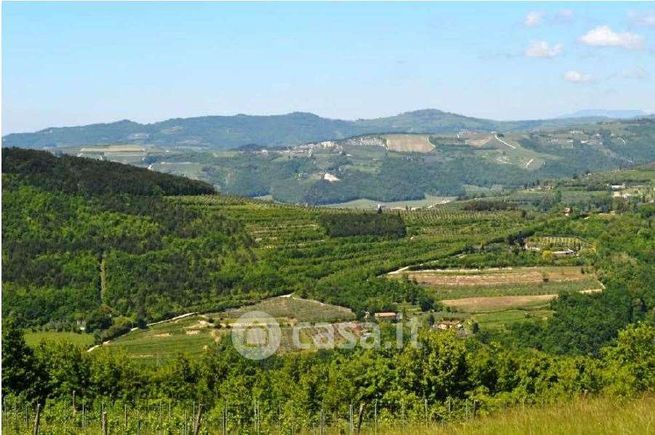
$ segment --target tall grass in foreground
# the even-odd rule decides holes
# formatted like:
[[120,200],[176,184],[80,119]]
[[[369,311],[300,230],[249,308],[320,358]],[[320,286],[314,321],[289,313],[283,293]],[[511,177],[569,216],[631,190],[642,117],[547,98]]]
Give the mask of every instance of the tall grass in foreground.
[[[476,434],[511,434],[521,435],[560,434],[636,434],[655,434],[655,397],[647,396],[636,400],[625,400],[610,398],[583,398],[543,407],[517,407],[485,417],[478,418],[459,423],[440,425],[399,425],[393,428],[379,428],[377,433],[386,435],[403,434]],[[364,433],[371,434],[375,432],[375,428],[368,428]]]

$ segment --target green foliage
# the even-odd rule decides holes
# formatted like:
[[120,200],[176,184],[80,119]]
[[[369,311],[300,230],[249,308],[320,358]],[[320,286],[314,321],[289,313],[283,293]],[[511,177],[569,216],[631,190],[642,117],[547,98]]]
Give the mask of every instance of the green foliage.
[[[557,403],[585,394],[635,395],[655,388],[653,376],[655,331],[652,326],[641,325],[622,332],[616,345],[604,349],[600,360],[589,357],[558,357],[539,352],[508,349],[496,344],[485,345],[474,339],[463,340],[451,332],[419,330],[418,347],[408,343],[403,348],[363,349],[325,353],[292,354],[259,362],[242,359],[227,342],[214,347],[198,359],[189,359],[181,355],[161,366],[146,368],[118,353],[105,350],[89,353],[66,344],[41,345],[30,357],[31,364],[42,367],[39,384],[48,409],[53,410],[65,403],[70,413],[70,400],[75,391],[78,407],[85,404],[89,419],[103,402],[109,410],[114,402],[140,407],[144,426],[152,424],[148,421],[150,411],[162,421],[161,405],[171,404],[175,414],[196,405],[204,403],[203,425],[209,428],[220,428],[227,409],[230,429],[244,431],[256,421],[263,431],[284,428],[308,429],[322,420],[325,426],[337,426],[348,421],[351,409],[356,430],[377,417],[380,422],[402,419],[406,422],[451,421],[474,415],[482,415],[514,405]],[[14,358],[7,360],[5,379],[10,380],[18,366],[29,368],[23,374],[34,376],[32,366]],[[15,394],[24,392],[21,385],[9,382],[3,392],[9,400],[8,409],[15,407]],[[123,413],[111,410],[110,415],[123,417]],[[53,424],[49,417],[44,424]],[[147,402],[153,405],[148,412]]]
[[349,213],[345,214],[322,214],[319,219],[320,224],[324,227],[328,235],[332,237],[361,236],[369,235],[373,236],[394,237],[404,237],[406,233],[405,224],[400,215],[391,213]]
[[121,193],[137,195],[181,195],[214,193],[214,189],[206,183],[168,174],[162,174],[131,166],[110,162],[79,158],[67,156],[57,157],[47,152],[14,148],[3,148],[2,174],[17,174],[34,185],[43,189],[91,195],[98,194],[116,194]]
[[[108,329],[119,315],[128,316],[133,320],[158,319],[189,307],[218,307],[233,295],[271,291],[257,286],[265,271],[256,268],[247,274],[239,267],[253,262],[252,241],[243,231],[238,223],[221,215],[180,205],[160,195],[210,192],[211,188],[202,183],[118,164],[68,157],[57,158],[42,152],[10,149],[3,152],[3,177],[3,315],[12,317],[23,326],[43,326],[56,329],[70,330],[86,322],[89,331]],[[101,335],[106,338],[125,330],[128,326],[115,324],[111,333]]]
[[655,389],[655,327],[646,324],[631,325],[619,333],[616,346],[604,349],[607,362],[608,389],[614,393],[625,395],[630,395]]
[[35,356],[33,350],[27,346],[23,337],[21,329],[17,327],[16,323],[11,319],[3,322],[2,333],[2,396],[12,393],[22,396],[29,400],[37,399],[41,396],[43,387],[42,383],[44,374],[42,370],[41,363]]

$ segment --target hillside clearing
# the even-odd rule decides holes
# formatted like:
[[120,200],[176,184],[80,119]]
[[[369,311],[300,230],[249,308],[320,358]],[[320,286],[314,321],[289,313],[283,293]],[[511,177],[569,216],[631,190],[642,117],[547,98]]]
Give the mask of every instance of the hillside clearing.
[[50,343],[71,343],[78,346],[87,347],[93,344],[94,341],[93,334],[69,332],[45,331],[38,331],[36,332],[26,331],[24,337],[27,344],[31,347],[35,347],[43,342]]
[[244,306],[238,309],[228,310],[224,312],[208,314],[207,316],[219,316],[229,318],[236,318],[248,312],[255,311],[259,311],[264,312],[275,318],[291,319],[302,322],[329,322],[354,319],[355,315],[350,309],[343,307],[324,303],[315,300],[299,298],[293,295],[286,295],[267,299],[252,305]]
[[398,134],[384,135],[386,143],[386,148],[391,151],[402,152],[409,152],[428,153],[434,149],[434,145],[430,141],[428,135]]
[[450,308],[465,312],[474,313],[496,311],[500,311],[517,308],[526,308],[536,306],[542,306],[559,296],[555,294],[547,294],[545,295],[504,296],[490,297],[477,297],[445,300],[440,302]]
[[[502,285],[532,284],[547,283],[569,282],[589,280],[592,275],[583,273],[581,267],[567,266],[559,267],[528,267],[481,269],[441,269],[417,271],[401,271],[401,275],[416,281],[420,284],[432,287],[497,286]],[[389,275],[399,275],[399,272],[393,272]]]

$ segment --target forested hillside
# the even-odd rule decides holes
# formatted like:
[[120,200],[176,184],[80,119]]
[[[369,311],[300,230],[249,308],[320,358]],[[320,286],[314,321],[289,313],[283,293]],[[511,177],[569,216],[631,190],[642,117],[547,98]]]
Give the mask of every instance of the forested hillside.
[[240,114],[232,116],[209,116],[168,120],[150,124],[141,124],[126,120],[110,123],[73,127],[49,128],[38,132],[11,134],[3,137],[3,147],[16,146],[33,148],[128,143],[163,145],[205,146],[214,149],[227,149],[252,144],[263,146],[288,146],[314,141],[345,138],[361,134],[398,132],[417,133],[454,133],[462,129],[487,131],[500,130],[526,130],[545,127],[573,125],[600,118],[586,118],[504,122],[475,118],[434,110],[420,110],[384,118],[350,121],[323,118],[310,113],[296,112],[284,115],[254,116]]
[[[293,247],[283,247],[273,253],[261,245],[242,223],[264,218],[267,213],[281,225],[286,215],[296,222],[309,218],[314,223],[319,213],[312,210],[270,206],[270,211],[260,210],[256,202],[239,209],[240,200],[234,200],[236,208],[228,207],[234,201],[227,197],[205,194],[213,191],[204,183],[119,164],[65,156],[59,158],[42,151],[7,149],[3,156],[3,313],[21,326],[57,330],[77,330],[81,326],[101,339],[112,337],[138,325],[191,311],[217,310],[296,290],[352,307],[361,315],[366,309],[388,307],[398,302],[427,299],[421,289],[408,283],[400,283],[377,279],[377,284],[365,291],[347,275],[335,279],[335,271],[325,265],[307,263],[302,271],[292,265],[298,255]],[[365,244],[367,238],[332,243],[329,255],[354,249]],[[375,220],[393,223],[393,236],[404,236],[404,227],[398,217],[373,215]],[[379,266],[368,264],[356,273],[358,277],[374,276]],[[340,230],[357,234],[363,230],[346,222]],[[325,230],[311,233],[319,240],[326,237]],[[335,285],[343,290],[335,293]],[[186,198],[179,195],[199,195]]]
[[[282,149],[268,149],[254,146],[228,152],[176,150],[166,152],[152,148],[134,156],[133,162],[169,173],[180,174],[212,183],[220,192],[244,196],[269,196],[279,202],[319,205],[341,203],[364,198],[372,201],[385,202],[420,200],[428,196],[447,197],[488,195],[515,189],[546,179],[579,176],[586,173],[622,168],[655,160],[655,124],[651,119],[606,122],[563,129],[497,134],[465,131],[458,135],[382,134],[359,136],[341,140],[331,140]],[[104,157],[112,158],[113,153],[107,152]]]
[[3,149],[2,174],[11,174],[31,185],[47,190],[83,194],[92,196],[105,194],[114,195],[126,194],[144,196],[179,195],[196,195],[214,193],[213,187],[207,183],[178,176],[159,173],[132,166],[103,161],[66,156],[56,157],[48,152],[15,148]]
[[78,321],[90,332],[112,328],[110,335],[150,319],[159,319],[186,309],[196,309],[208,305],[237,303],[246,294],[269,291],[257,286],[258,269],[253,266],[248,279],[242,271],[243,265],[253,263],[252,241],[237,222],[218,213],[182,206],[171,201],[167,195],[212,193],[212,188],[204,183],[118,164],[70,157],[57,158],[44,152],[7,149],[3,154],[3,314],[24,326],[42,326],[69,329]]

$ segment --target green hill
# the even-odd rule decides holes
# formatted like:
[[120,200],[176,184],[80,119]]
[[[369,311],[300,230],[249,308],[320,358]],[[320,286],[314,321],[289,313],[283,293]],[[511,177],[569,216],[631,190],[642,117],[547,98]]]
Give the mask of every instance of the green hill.
[[589,171],[604,171],[644,163],[655,160],[655,121],[645,119],[605,122],[572,128],[499,134],[474,132],[458,135],[401,135],[374,134],[320,143],[315,142],[285,149],[252,149],[224,152],[192,152],[181,150],[164,153],[150,152],[146,158],[150,166],[157,170],[190,176],[215,185],[221,192],[245,196],[269,196],[280,202],[319,205],[341,203],[364,198],[379,202],[423,199],[427,196],[455,196],[489,194],[533,184],[540,180],[580,175]]
[[16,176],[30,184],[46,190],[51,190],[92,195],[107,194],[160,195],[197,195],[215,193],[214,189],[210,184],[178,176],[155,172],[142,168],[110,162],[66,156],[56,157],[48,152],[15,148],[3,149],[2,173]]
[[16,319],[23,326],[41,326],[69,330],[79,321],[88,331],[105,330],[108,336],[147,320],[166,317],[181,310],[237,304],[257,293],[270,291],[257,286],[262,272],[254,266],[246,277],[242,270],[244,265],[253,263],[252,241],[237,222],[217,212],[183,206],[172,201],[170,195],[212,193],[213,189],[205,183],[119,164],[72,157],[55,157],[46,152],[12,149],[3,151],[3,316]]
[[130,143],[173,146],[196,146],[217,149],[227,149],[252,144],[263,146],[286,146],[321,140],[340,139],[358,135],[374,133],[454,133],[463,129],[486,131],[505,131],[528,130],[546,127],[573,125],[599,118],[521,121],[504,122],[475,118],[430,109],[404,113],[396,116],[373,119],[349,121],[323,118],[310,113],[296,112],[282,115],[254,116],[241,114],[232,116],[209,116],[171,119],[151,124],[141,124],[127,120],[110,123],[74,127],[50,128],[38,132],[11,134],[3,137],[3,147],[13,146],[35,148]]

